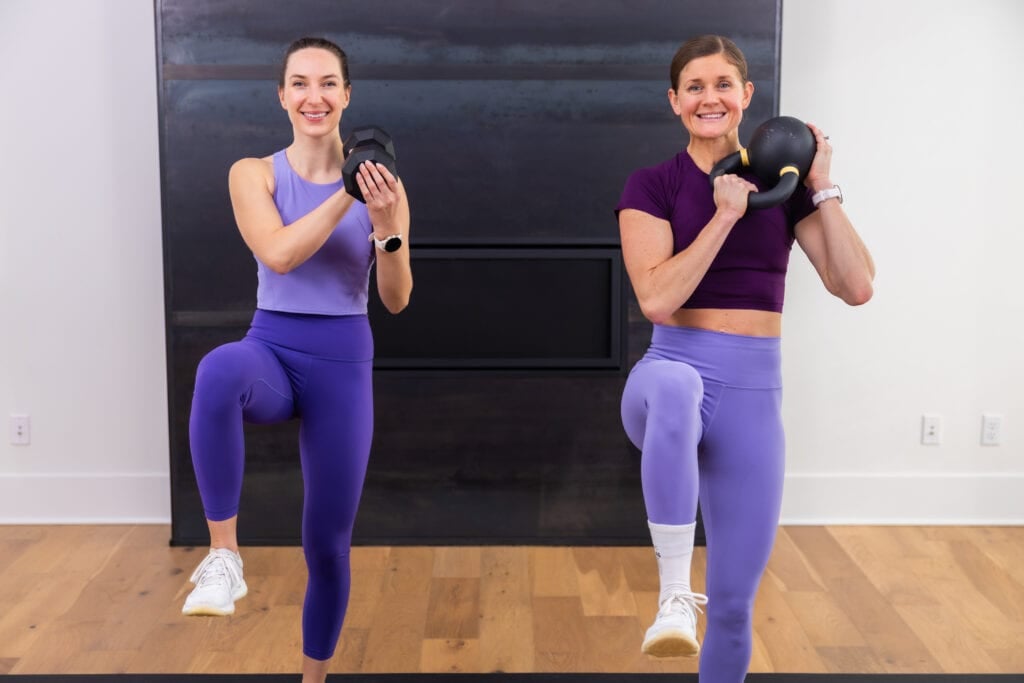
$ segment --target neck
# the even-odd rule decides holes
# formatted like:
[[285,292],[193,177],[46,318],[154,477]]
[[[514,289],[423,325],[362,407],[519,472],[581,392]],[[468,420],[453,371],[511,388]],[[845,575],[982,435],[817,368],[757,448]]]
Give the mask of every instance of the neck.
[[687,147],[687,152],[698,168],[708,174],[715,164],[726,156],[741,149],[737,130],[718,138],[709,139],[692,137]]
[[308,179],[325,178],[329,180],[335,180],[339,175],[344,162],[343,157],[343,143],[338,133],[315,138],[296,136],[287,150],[289,161],[296,172]]

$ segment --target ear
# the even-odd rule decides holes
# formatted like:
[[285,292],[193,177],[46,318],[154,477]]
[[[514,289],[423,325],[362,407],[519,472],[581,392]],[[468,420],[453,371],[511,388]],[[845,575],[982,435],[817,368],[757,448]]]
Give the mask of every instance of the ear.
[[751,101],[754,90],[754,85],[752,81],[747,81],[744,85],[744,95],[742,107],[744,110],[747,109]]
[[351,96],[352,88],[351,84],[348,84],[344,89],[344,93],[341,104],[341,109],[346,109],[349,105]]
[[680,116],[682,112],[679,104],[677,92],[673,89],[669,88],[667,92],[668,98],[671,106],[674,112],[678,116]]
[[284,99],[284,88],[279,85],[278,91],[279,99],[282,109],[288,109]]

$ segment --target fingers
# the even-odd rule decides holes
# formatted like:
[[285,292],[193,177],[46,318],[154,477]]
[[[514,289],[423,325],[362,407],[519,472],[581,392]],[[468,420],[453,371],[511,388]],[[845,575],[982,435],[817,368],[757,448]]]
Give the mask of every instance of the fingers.
[[808,127],[814,136],[816,145],[816,151],[803,185],[811,188],[824,183],[829,183],[832,148],[829,141],[829,136],[825,135],[822,130],[812,124],[808,123]]
[[356,175],[356,179],[366,203],[386,203],[394,197],[397,191],[397,180],[384,165],[378,163],[362,162]]
[[751,182],[735,174],[723,174],[715,179],[715,191],[721,190],[724,191],[736,188],[744,189],[748,192],[757,192],[758,188]]
[[757,187],[751,182],[735,174],[725,174],[715,178],[714,195],[714,201],[717,207],[722,210],[730,210],[736,212],[736,216],[742,216],[746,210],[749,194],[758,191]]
[[825,149],[831,152],[831,146],[829,142],[830,138],[826,135],[815,125],[808,123],[807,125],[814,137],[819,151]]

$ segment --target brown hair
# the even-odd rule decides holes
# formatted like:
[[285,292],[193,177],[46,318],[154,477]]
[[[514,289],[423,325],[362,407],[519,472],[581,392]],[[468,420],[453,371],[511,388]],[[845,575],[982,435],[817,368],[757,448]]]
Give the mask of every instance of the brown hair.
[[733,41],[723,36],[709,34],[696,37],[686,41],[677,51],[670,65],[670,77],[671,87],[674,91],[678,89],[678,79],[681,72],[689,62],[695,59],[720,54],[724,54],[727,61],[736,67],[743,83],[748,82],[748,69],[746,60],[743,54]]
[[310,48],[315,48],[327,50],[336,56],[340,63],[343,86],[346,87],[350,85],[347,56],[343,50],[336,44],[324,38],[314,37],[304,37],[295,41],[287,48],[281,64],[279,76],[279,87],[284,88],[288,62],[291,55],[300,50]]

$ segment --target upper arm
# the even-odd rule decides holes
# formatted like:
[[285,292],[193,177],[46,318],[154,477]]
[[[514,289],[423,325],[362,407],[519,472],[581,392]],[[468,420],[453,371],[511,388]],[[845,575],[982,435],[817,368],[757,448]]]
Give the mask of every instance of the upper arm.
[[796,240],[819,275],[824,285],[830,292],[835,293],[828,277],[828,266],[826,246],[824,238],[822,218],[819,211],[814,211],[797,223],[794,229]]
[[638,296],[643,296],[644,282],[649,273],[659,265],[672,258],[674,245],[673,235],[669,221],[658,218],[646,212],[634,209],[622,209],[619,213],[620,236],[624,262],[631,281]]
[[269,250],[273,233],[281,229],[283,224],[280,214],[273,200],[272,191],[273,175],[272,170],[265,160],[253,158],[247,158],[234,163],[229,173],[229,190],[236,223],[245,243],[262,262],[269,262]]

